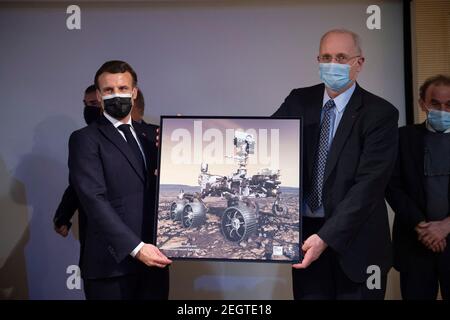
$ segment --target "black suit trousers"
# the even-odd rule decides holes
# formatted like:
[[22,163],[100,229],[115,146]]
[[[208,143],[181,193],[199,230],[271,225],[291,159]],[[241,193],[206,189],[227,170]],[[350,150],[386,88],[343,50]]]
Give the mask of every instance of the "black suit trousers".
[[86,300],[167,300],[169,292],[169,271],[167,267],[163,269],[155,267],[148,267],[144,265],[140,265],[137,272],[121,276],[96,279],[83,279]]
[[431,252],[428,248],[411,254],[416,254],[416,259],[417,263],[411,268],[400,271],[400,283],[402,298],[405,300],[434,300],[437,298],[439,287],[440,287],[442,298],[445,300],[450,300],[450,248],[447,241],[447,246],[443,252],[438,254]]
[[[384,299],[387,280],[386,275],[381,275],[381,289],[368,289],[366,282],[356,283],[349,279],[342,269],[339,262],[337,254],[331,248],[327,248],[316,261],[315,261],[306,269],[292,269],[293,287],[294,300],[380,300]],[[325,220],[322,218],[315,218],[303,217],[303,240],[305,240],[311,235],[317,233],[322,226]]]

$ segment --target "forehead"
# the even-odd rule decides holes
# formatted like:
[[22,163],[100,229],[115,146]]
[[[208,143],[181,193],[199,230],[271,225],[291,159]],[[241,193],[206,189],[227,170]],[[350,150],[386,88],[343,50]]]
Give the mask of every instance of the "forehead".
[[450,101],[450,86],[441,84],[439,85],[431,85],[427,90],[426,96],[426,100],[430,100],[433,99],[437,100],[441,102],[445,102]]
[[86,93],[85,96],[85,100],[97,100],[96,91],[91,91],[93,92]]
[[132,83],[133,81],[132,76],[129,72],[121,73],[111,73],[105,72],[100,75],[98,79],[98,83],[100,88],[109,87],[123,86],[125,85],[131,87],[132,87]]
[[336,54],[338,53],[353,54],[356,50],[355,44],[353,38],[350,34],[344,33],[329,33],[323,40],[320,46],[320,54]]

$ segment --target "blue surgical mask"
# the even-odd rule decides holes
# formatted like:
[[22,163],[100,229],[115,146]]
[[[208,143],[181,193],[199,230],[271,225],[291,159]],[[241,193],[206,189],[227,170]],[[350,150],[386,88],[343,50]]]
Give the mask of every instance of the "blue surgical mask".
[[427,118],[429,123],[435,130],[439,132],[443,132],[450,128],[450,112],[431,109],[427,114]]
[[319,70],[320,78],[324,83],[327,87],[336,92],[340,91],[344,88],[352,81],[350,78],[350,65],[346,64],[332,63],[319,63]]

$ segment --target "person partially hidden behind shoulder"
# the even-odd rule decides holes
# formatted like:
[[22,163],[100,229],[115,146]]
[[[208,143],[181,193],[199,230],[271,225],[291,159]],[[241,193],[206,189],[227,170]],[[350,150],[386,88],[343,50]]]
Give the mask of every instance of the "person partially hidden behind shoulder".
[[400,283],[402,298],[407,300],[416,299],[436,299],[440,285],[442,299],[450,300],[450,180],[450,77],[446,75],[437,75],[426,80],[420,88],[420,97],[419,104],[427,116],[426,121],[420,124],[410,125],[400,128],[399,151],[396,166],[385,196],[395,213],[393,232],[394,256],[394,266],[400,273]]
[[108,61],[102,65],[95,75],[95,82],[98,97],[104,110],[103,115],[94,123],[73,133],[69,141],[69,180],[76,192],[86,220],[83,225],[84,247],[80,261],[81,274],[87,299],[168,299],[169,275],[167,266],[172,262],[153,245],[153,224],[155,212],[154,194],[151,193],[151,186],[155,184],[154,170],[156,167],[154,143],[149,142],[145,129],[131,119],[131,112],[137,93],[137,75],[128,63],[121,61]]
[[[356,81],[365,61],[358,36],[349,30],[337,29],[326,32],[321,38],[318,57],[320,76],[324,84],[293,90],[273,116],[302,116],[304,125],[304,161],[303,246],[304,257],[301,263],[292,266],[294,299],[383,299],[386,288],[386,276],[392,264],[392,253],[387,210],[384,198],[385,189],[394,166],[398,140],[398,112],[395,107],[383,99],[361,88]],[[376,287],[368,286],[367,281],[372,269],[378,270]]]
[[[69,184],[64,193],[55,213],[53,218],[54,228],[57,233],[66,238],[72,225],[71,220],[76,211],[79,210],[79,222],[80,224],[84,223],[84,214],[79,206],[78,198],[75,191],[71,185]],[[83,114],[84,118],[87,125],[98,120],[102,113],[101,103],[97,100],[96,89],[95,85],[91,85],[85,89],[83,103],[84,103]],[[83,246],[83,235],[80,233],[80,245]]]

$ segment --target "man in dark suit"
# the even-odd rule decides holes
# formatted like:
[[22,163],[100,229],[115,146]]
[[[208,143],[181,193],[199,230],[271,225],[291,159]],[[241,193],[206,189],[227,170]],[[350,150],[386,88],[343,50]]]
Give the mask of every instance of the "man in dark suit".
[[153,224],[155,216],[155,196],[151,193],[152,187],[155,183],[156,150],[141,125],[131,120],[131,109],[137,94],[137,77],[130,65],[122,61],[109,61],[102,65],[95,75],[98,99],[102,101],[104,114],[98,121],[72,134],[69,143],[69,160],[70,182],[77,194],[82,208],[86,215],[86,222],[83,226],[85,237],[84,250],[79,260],[87,299],[168,299],[168,270],[166,266],[172,262],[153,245]]
[[[59,205],[55,213],[53,220],[55,231],[65,238],[67,236],[72,224],[71,220],[74,214],[79,208],[79,201],[74,189],[69,185],[66,189]],[[99,100],[97,100],[96,89],[95,85],[91,85],[85,90],[83,102],[84,106],[83,113],[84,118],[87,125],[97,120],[102,114],[101,104]],[[79,223],[83,223],[83,213],[81,212],[79,217],[81,221]],[[83,238],[80,234],[80,242]]]
[[450,219],[450,76],[439,75],[426,80],[420,89],[420,106],[427,115],[427,119],[424,123],[407,126],[400,128],[399,151],[395,169],[386,193],[386,198],[395,212],[393,233],[394,255],[394,266],[400,273],[400,279],[401,291],[403,299],[436,299],[440,285],[442,297],[446,300],[450,300],[450,251],[449,247]]
[[[78,196],[70,184],[66,189],[56,211],[53,219],[55,232],[66,238],[72,225],[71,220],[76,211],[79,210],[79,224],[84,224],[84,214],[80,206]],[[132,120],[141,124],[144,130],[146,135],[151,143],[151,147],[156,146],[156,138],[158,126],[146,123],[143,119],[145,107],[145,100],[142,91],[139,89],[131,112]],[[101,102],[97,98],[96,89],[95,85],[91,85],[86,89],[83,101],[84,105],[83,113],[85,121],[87,125],[98,120],[102,114]],[[155,158],[151,160],[152,165],[157,163],[156,154],[152,152],[151,156]],[[80,238],[80,244],[83,245],[83,236],[81,233]],[[155,192],[153,189],[152,194]]]
[[302,116],[304,125],[303,136],[304,145],[303,184],[304,193],[303,214],[303,261],[293,266],[293,290],[295,299],[384,299],[386,284],[386,276],[391,266],[391,245],[387,211],[384,199],[384,192],[394,165],[397,148],[397,131],[398,111],[391,104],[361,88],[355,81],[364,63],[359,38],[356,34],[347,30],[338,29],[327,32],[321,39],[318,59],[321,79],[325,84],[293,90],[273,116]]

